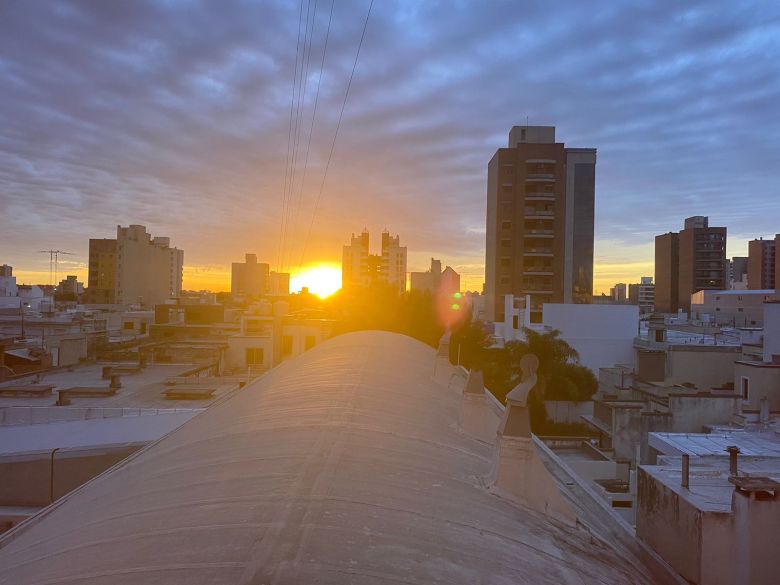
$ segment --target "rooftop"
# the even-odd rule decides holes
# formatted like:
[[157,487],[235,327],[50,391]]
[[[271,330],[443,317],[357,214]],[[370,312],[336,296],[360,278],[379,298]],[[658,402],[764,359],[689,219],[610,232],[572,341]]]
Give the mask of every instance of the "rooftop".
[[172,433],[68,495],[0,538],[0,581],[20,585],[53,582],[202,584],[209,583],[471,583],[597,584],[650,583],[641,563],[583,531],[561,525],[487,490],[495,448],[458,431],[461,394],[432,380],[435,350],[409,338],[384,332],[361,332],[339,336],[282,365],[208,409]]

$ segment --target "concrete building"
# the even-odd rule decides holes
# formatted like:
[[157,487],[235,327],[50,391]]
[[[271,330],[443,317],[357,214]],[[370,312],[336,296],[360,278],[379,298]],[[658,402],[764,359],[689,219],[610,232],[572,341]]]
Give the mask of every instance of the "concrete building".
[[618,283],[613,287],[611,287],[610,291],[610,295],[614,303],[626,303],[628,300],[628,291],[626,283]]
[[65,279],[61,280],[57,287],[56,292],[58,298],[65,297],[75,300],[79,299],[84,292],[84,287],[82,282],[78,282],[76,275],[67,275]]
[[780,572],[780,557],[777,553],[777,539],[780,534],[780,484],[774,478],[780,477],[780,458],[776,444],[767,449],[744,433],[735,433],[724,437],[703,435],[670,435],[654,433],[657,448],[680,454],[662,456],[656,465],[643,465],[638,472],[636,534],[673,567],[687,582],[702,585],[774,585]]
[[251,254],[247,253],[245,256],[245,262],[236,262],[232,263],[231,277],[231,294],[236,295],[240,294],[258,297],[266,295],[270,292],[270,268],[268,263],[258,263],[256,254]]
[[406,289],[407,259],[407,248],[400,245],[400,236],[391,236],[389,232],[383,231],[381,235],[381,255],[370,254],[369,247],[369,232],[365,230],[358,236],[352,234],[350,244],[343,247],[342,266],[342,288],[346,290],[353,290],[357,288],[368,288],[380,283],[394,287],[401,295]]
[[766,399],[768,411],[772,413],[780,413],[780,299],[769,299],[764,302],[762,356],[744,356],[734,364],[734,388],[741,398],[742,402],[742,412],[759,413],[761,406],[761,401]]
[[646,314],[654,312],[655,308],[655,286],[652,277],[641,277],[640,283],[629,285],[629,302],[639,306],[640,314]]
[[503,300],[505,295],[531,296],[531,321],[541,323],[543,303],[590,302],[593,286],[594,209],[596,148],[569,148],[555,141],[555,127],[517,126],[510,130],[508,148],[499,148],[488,165],[486,245],[486,275],[487,319],[497,322],[503,321]]
[[145,306],[153,306],[172,296],[179,296],[182,288],[184,250],[170,247],[170,239],[166,237],[152,237],[141,224],[127,227],[117,226],[117,239],[90,239],[89,269],[87,302],[110,304],[139,304]]
[[14,297],[18,296],[18,290],[15,276],[13,276],[13,268],[10,266],[5,264],[0,267],[0,297]]
[[764,302],[774,297],[776,290],[703,290],[695,293],[691,296],[690,318],[704,322],[735,327],[763,327]]
[[664,313],[675,313],[681,310],[687,313],[690,309],[690,295],[700,290],[723,290],[729,287],[726,268],[726,227],[709,227],[707,216],[694,216],[685,219],[683,231],[676,233],[671,233],[655,236],[655,310]]
[[286,273],[271,271],[269,277],[270,281],[269,292],[270,296],[286,296],[290,294],[290,274]]
[[780,256],[777,252],[780,244],[780,234],[777,234],[774,239],[763,240],[763,238],[750,241],[748,244],[748,262],[747,275],[748,288],[752,290],[769,289],[776,289],[776,275],[780,273]]
[[748,288],[747,282],[748,264],[748,257],[733,257],[728,263],[729,288],[735,290],[743,290]]
[[410,290],[414,291],[427,292],[434,295],[441,292],[444,295],[451,295],[460,291],[460,276],[452,267],[448,266],[442,271],[441,265],[441,261],[431,258],[431,268],[425,272],[410,272]]

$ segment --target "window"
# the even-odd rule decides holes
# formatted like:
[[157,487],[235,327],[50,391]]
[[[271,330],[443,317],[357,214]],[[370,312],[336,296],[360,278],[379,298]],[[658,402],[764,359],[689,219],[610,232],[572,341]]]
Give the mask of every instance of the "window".
[[741,380],[740,388],[741,388],[742,399],[745,403],[749,401],[749,378],[742,375]]
[[507,230],[511,229],[512,225],[512,222],[507,220],[503,221],[502,220],[501,227],[502,229]]
[[292,354],[293,344],[293,340],[292,336],[286,335],[282,337],[282,351],[283,355],[288,355]]
[[247,348],[245,352],[247,366],[254,365],[262,365],[264,362],[264,348]]
[[508,276],[501,276],[499,280],[499,284],[502,285],[509,285],[510,280]]
[[515,329],[515,330],[519,328],[519,319],[518,315],[514,315],[512,319],[513,319],[513,321],[512,328]]
[[511,240],[509,239],[502,239],[501,242],[501,247],[504,248],[510,248],[511,246]]
[[129,321],[125,321],[123,324],[123,329],[126,330],[132,330],[135,328],[134,323],[135,322]]
[[305,339],[305,349],[307,350],[313,348],[316,344],[316,337],[314,336],[306,336]]
[[507,257],[502,257],[500,260],[500,266],[503,267],[510,267],[511,265],[511,258]]

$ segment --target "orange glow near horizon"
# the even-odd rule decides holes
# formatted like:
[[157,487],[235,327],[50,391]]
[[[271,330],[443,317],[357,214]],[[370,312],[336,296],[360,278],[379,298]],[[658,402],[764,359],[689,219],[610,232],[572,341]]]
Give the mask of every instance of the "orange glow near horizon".
[[341,289],[342,283],[341,265],[333,264],[318,264],[300,269],[300,271],[292,275],[291,274],[290,287],[291,292],[299,292],[302,288],[307,287],[309,292],[321,298],[326,298]]

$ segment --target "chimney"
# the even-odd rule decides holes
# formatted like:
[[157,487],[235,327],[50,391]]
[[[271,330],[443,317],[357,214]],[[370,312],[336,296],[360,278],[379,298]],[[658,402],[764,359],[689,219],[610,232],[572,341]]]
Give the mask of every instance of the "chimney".
[[725,449],[729,454],[729,460],[730,476],[738,476],[738,455],[740,451],[738,446],[729,446]]
[[689,454],[682,454],[682,472],[681,483],[682,487],[689,489]]

